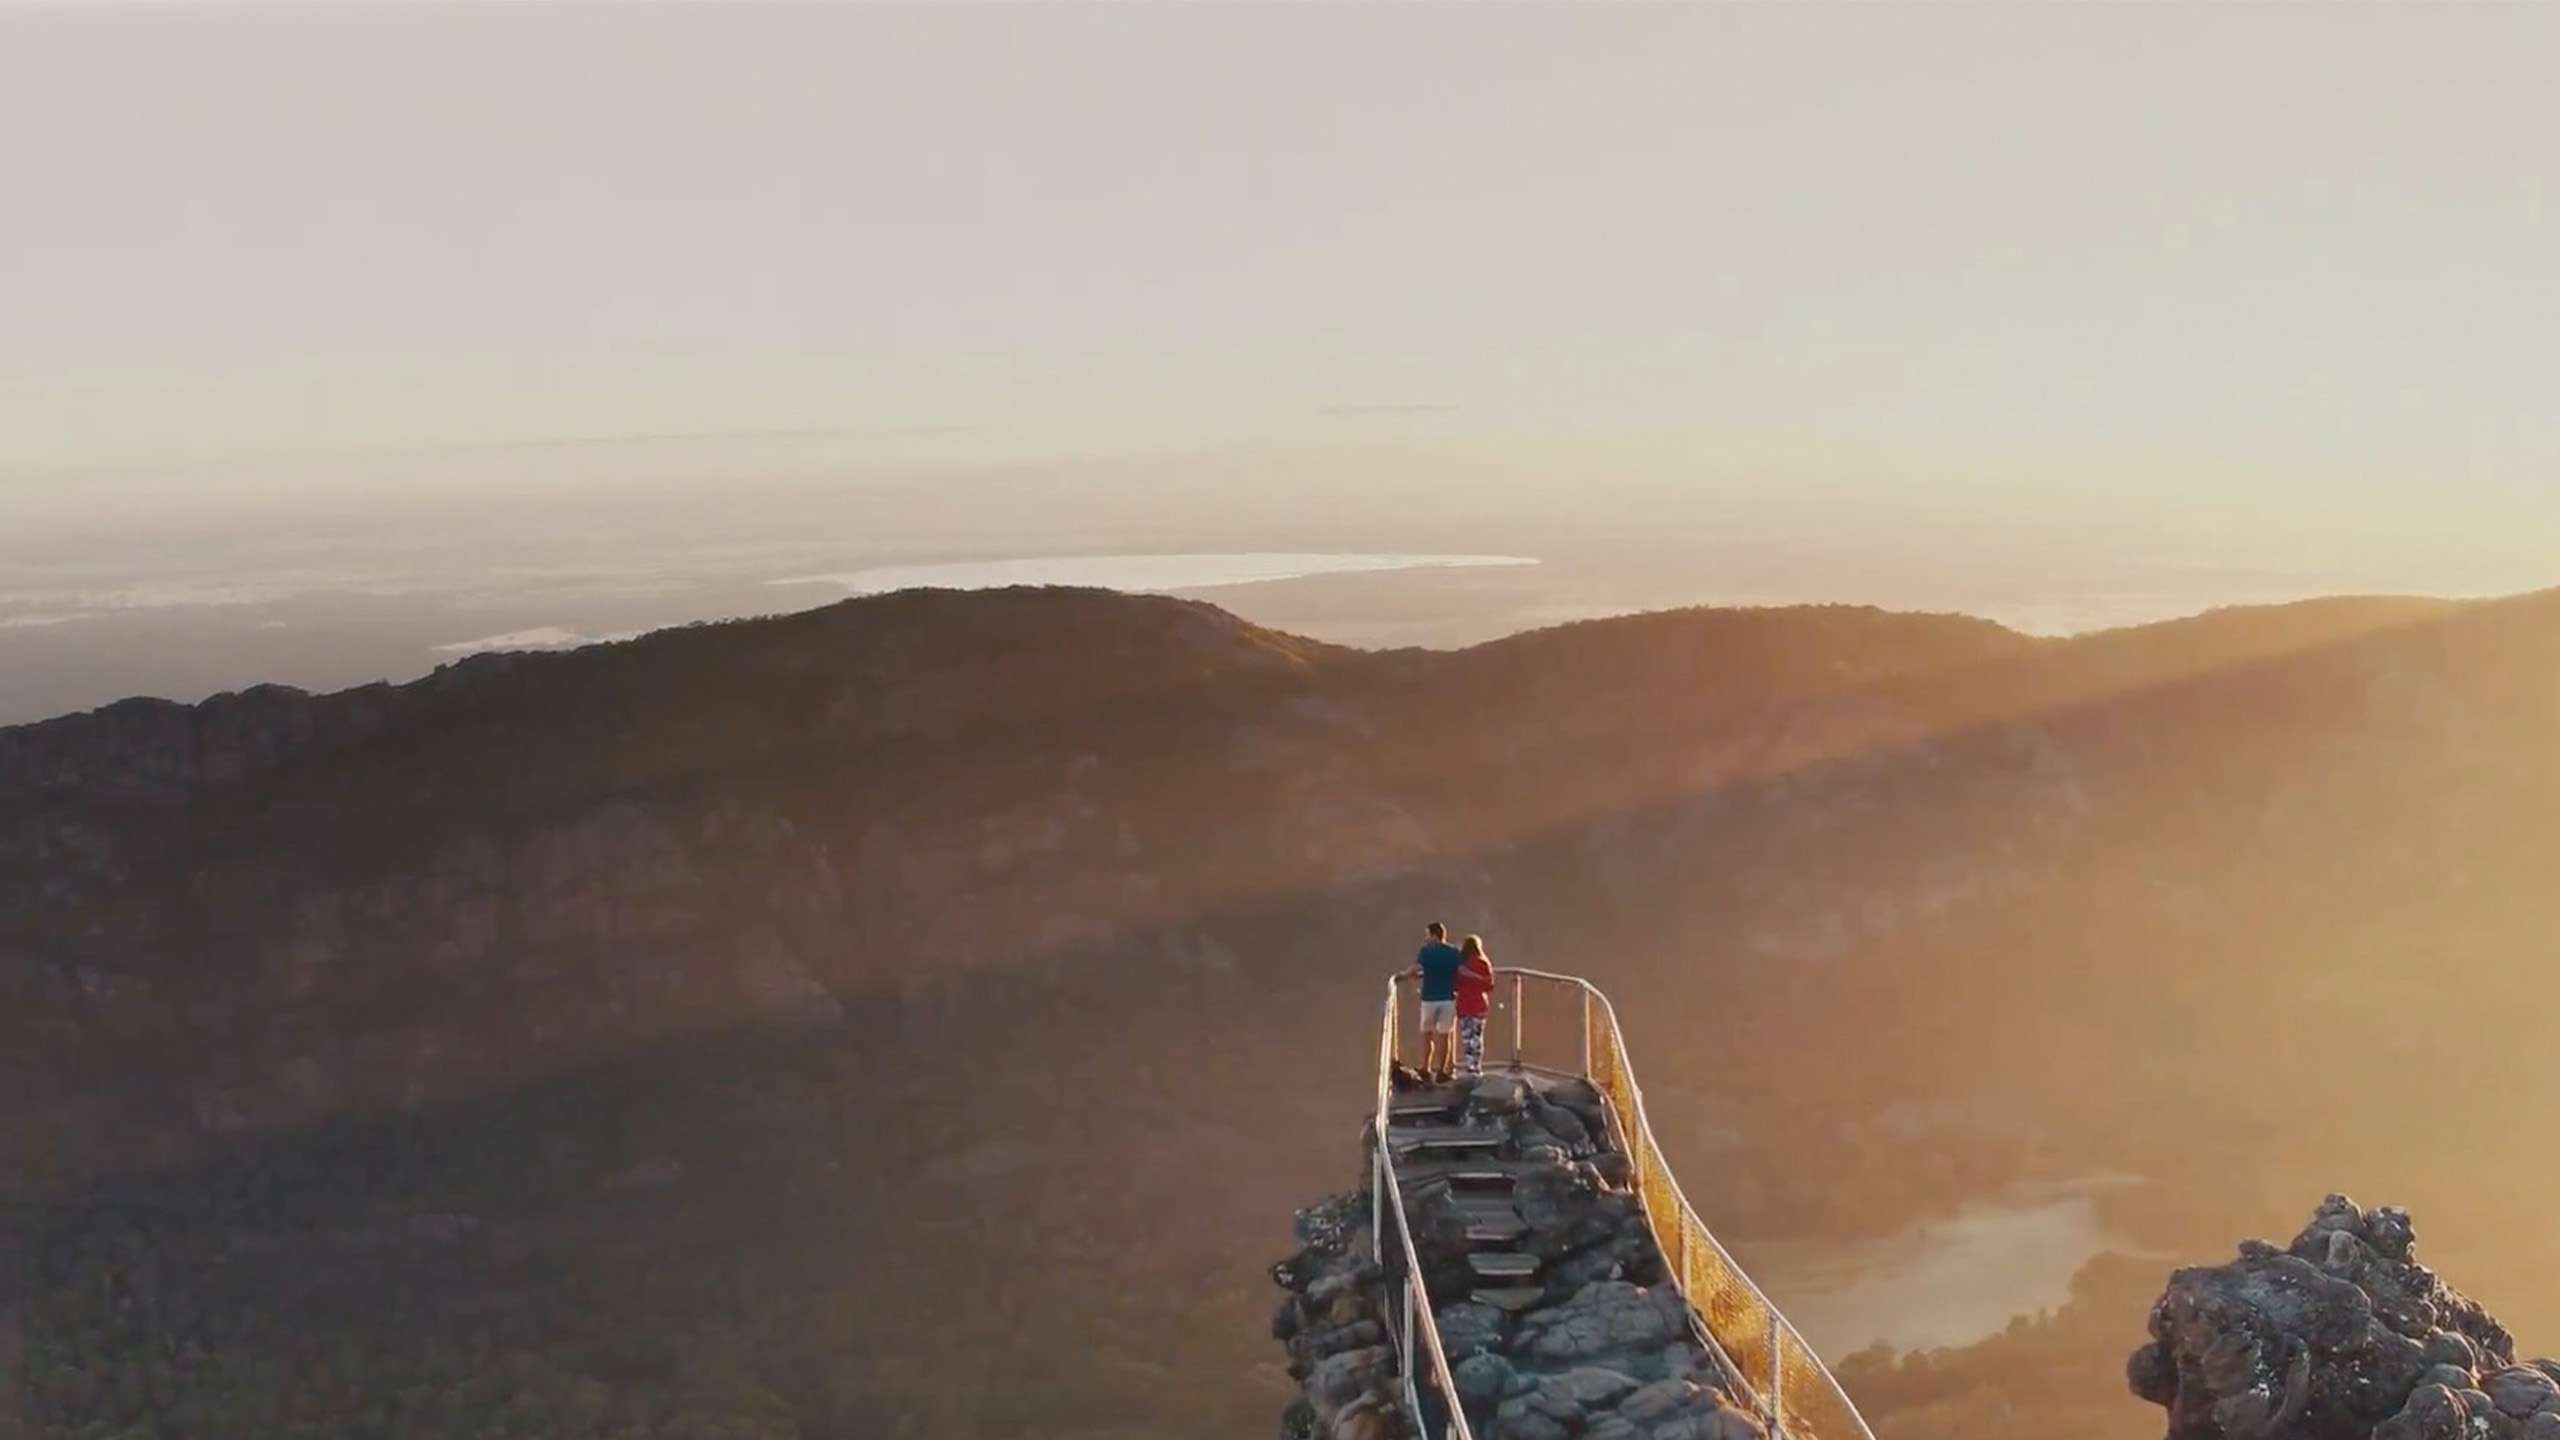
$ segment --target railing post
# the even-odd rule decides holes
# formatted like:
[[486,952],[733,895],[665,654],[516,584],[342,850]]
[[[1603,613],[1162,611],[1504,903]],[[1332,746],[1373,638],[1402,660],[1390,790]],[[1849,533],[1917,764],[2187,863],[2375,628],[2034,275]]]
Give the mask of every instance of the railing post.
[[1696,1279],[1692,1262],[1693,1248],[1687,1244],[1686,1223],[1687,1216],[1684,1210],[1684,1222],[1681,1249],[1678,1261],[1678,1271],[1680,1286],[1683,1295],[1693,1306],[1698,1303],[1695,1288]]
[[1373,1261],[1383,1267],[1386,1257],[1384,1238],[1387,1186],[1383,1170],[1387,1162],[1387,1146],[1383,1137],[1375,1137],[1373,1153]]
[[1417,1377],[1418,1361],[1414,1346],[1415,1294],[1419,1278],[1408,1271],[1403,1277],[1402,1335],[1401,1356],[1407,1411],[1419,1423],[1421,1415]]
[[1684,1210],[1674,1209],[1670,1224],[1672,1243],[1670,1247],[1672,1268],[1675,1279],[1684,1298],[1689,1297],[1687,1230],[1687,1217]]
[[1580,1074],[1588,1079],[1591,1071],[1591,992],[1587,985],[1578,988],[1580,999]]
[[1524,977],[1516,972],[1512,975],[1512,1010],[1510,1056],[1511,1067],[1517,1069],[1521,1066],[1524,988]]
[[1402,1063],[1404,1054],[1403,1048],[1404,1032],[1402,1022],[1402,999],[1403,981],[1401,975],[1390,980],[1387,1008],[1388,1050],[1390,1062]]
[[1768,1385],[1768,1403],[1771,1440],[1783,1440],[1783,1334],[1779,1312],[1771,1305],[1769,1312],[1770,1371]]

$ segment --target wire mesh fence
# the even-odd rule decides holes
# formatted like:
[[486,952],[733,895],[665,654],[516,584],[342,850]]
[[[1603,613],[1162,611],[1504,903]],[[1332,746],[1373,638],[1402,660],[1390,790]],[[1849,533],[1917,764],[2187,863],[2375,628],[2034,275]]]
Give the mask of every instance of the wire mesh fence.
[[[1761,1410],[1777,1435],[1803,1440],[1873,1440],[1872,1433],[1819,1357],[1727,1252],[1684,1197],[1653,1133],[1613,1009],[1604,994],[1577,977],[1506,968],[1498,977],[1484,1048],[1487,1068],[1516,1064],[1589,1079],[1607,1105],[1664,1260],[1742,1396]],[[1380,1134],[1384,1133],[1387,1061],[1414,1058],[1412,986],[1391,982],[1381,1041]],[[1439,1359],[1438,1339],[1425,1303],[1422,1307],[1426,1362]]]

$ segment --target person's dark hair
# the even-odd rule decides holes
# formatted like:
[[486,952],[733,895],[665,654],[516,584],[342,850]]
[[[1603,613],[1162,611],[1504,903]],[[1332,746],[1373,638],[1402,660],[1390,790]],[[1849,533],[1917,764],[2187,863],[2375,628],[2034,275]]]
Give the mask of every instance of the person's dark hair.
[[1433,921],[1426,926],[1426,932],[1433,938],[1439,940],[1445,940],[1447,931],[1441,922]]

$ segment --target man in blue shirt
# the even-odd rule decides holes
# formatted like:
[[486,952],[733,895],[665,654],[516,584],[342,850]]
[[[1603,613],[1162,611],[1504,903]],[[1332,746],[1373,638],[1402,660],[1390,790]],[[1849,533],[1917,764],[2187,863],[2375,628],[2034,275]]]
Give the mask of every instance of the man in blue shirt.
[[1456,979],[1464,958],[1462,950],[1447,942],[1445,926],[1435,921],[1427,926],[1428,941],[1420,949],[1409,974],[1420,977],[1419,1006],[1423,1073],[1442,1084],[1452,1079],[1456,1058]]

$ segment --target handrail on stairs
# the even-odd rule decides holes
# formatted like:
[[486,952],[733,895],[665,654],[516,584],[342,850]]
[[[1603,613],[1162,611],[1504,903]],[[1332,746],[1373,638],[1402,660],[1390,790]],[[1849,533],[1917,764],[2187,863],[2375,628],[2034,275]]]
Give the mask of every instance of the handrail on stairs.
[[1448,1424],[1440,1433],[1444,1440],[1474,1440],[1462,1408],[1456,1402],[1457,1393],[1424,1281],[1393,1162],[1389,1128],[1392,1066],[1399,1029],[1397,979],[1389,980],[1381,1032],[1375,1113],[1372,1121],[1374,1257],[1384,1271],[1392,1258],[1386,1246],[1390,1216],[1397,1247],[1392,1257],[1401,1262],[1396,1285],[1398,1318],[1388,1326],[1399,1356],[1406,1410],[1426,1440],[1433,1437],[1416,1384],[1416,1346],[1429,1368]]
[[[1755,1408],[1776,1440],[1874,1440],[1872,1432],[1824,1363],[1706,1226],[1681,1191],[1649,1123],[1613,1007],[1604,993],[1581,977],[1506,967],[1500,973],[1508,992],[1510,1066],[1585,1079],[1600,1093],[1628,1159],[1647,1220],[1675,1283],[1691,1309],[1695,1333],[1718,1363],[1734,1393]],[[1389,1137],[1392,1070],[1401,1036],[1400,998],[1407,976],[1399,971],[1388,982],[1381,1029],[1373,1137],[1373,1240],[1381,1270],[1400,1265],[1392,1338],[1401,1356],[1405,1405],[1426,1440],[1473,1440],[1452,1379],[1406,1215]],[[1563,1064],[1540,1063],[1523,1043],[1530,983],[1565,993],[1567,1014],[1578,1012],[1577,1037]],[[1436,1431],[1426,1413],[1416,1371],[1427,1370],[1446,1418]]]

